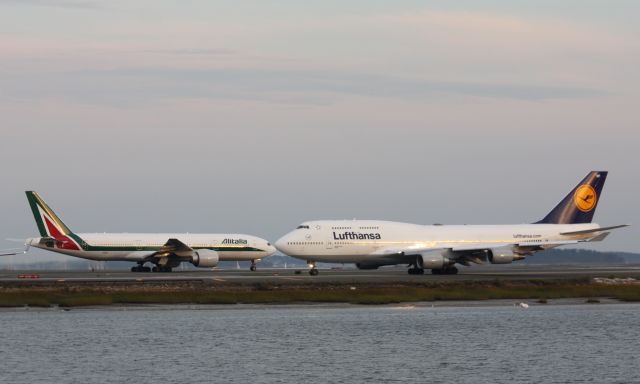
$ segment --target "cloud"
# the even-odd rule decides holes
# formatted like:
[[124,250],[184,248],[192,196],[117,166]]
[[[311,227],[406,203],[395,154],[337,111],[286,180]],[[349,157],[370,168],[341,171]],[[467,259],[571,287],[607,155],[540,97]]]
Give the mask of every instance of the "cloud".
[[165,49],[147,50],[141,52],[155,53],[173,55],[186,55],[209,56],[220,56],[233,55],[237,53],[236,51],[230,49],[220,48],[193,48],[189,49]]
[[11,5],[32,6],[49,7],[56,8],[79,9],[100,9],[104,8],[102,4],[96,1],[80,0],[0,0],[0,5]]
[[537,101],[551,99],[569,99],[598,97],[607,93],[601,90],[568,85],[553,84],[446,81],[411,77],[403,77],[324,70],[286,70],[250,68],[204,69],[134,68],[133,69],[91,70],[57,73],[46,73],[8,76],[0,80],[4,100],[65,99],[73,102],[117,104],[146,103],[169,99],[189,98],[258,100],[264,102],[325,104],[342,98],[354,96],[400,99],[428,99],[445,95]]

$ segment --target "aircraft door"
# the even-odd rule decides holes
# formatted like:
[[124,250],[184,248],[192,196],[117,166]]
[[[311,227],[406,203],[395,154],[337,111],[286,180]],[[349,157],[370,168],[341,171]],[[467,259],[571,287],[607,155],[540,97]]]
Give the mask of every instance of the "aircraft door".
[[325,230],[327,236],[326,237],[325,248],[328,249],[333,249],[334,245],[333,233],[332,232],[329,226]]

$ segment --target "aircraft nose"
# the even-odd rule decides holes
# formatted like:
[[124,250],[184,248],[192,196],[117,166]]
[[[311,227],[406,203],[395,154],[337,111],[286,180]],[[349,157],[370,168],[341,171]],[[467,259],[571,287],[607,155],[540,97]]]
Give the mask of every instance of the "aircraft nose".
[[282,253],[287,254],[288,248],[287,244],[288,240],[287,241],[288,235],[285,235],[276,241],[275,244],[276,249]]
[[276,246],[275,248],[271,243],[267,243],[267,250],[268,256],[271,256],[277,252]]

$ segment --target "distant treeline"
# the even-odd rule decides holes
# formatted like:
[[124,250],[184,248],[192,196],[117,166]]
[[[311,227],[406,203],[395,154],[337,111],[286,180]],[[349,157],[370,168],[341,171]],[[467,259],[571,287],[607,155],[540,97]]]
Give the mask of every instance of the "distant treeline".
[[[514,264],[597,264],[640,264],[640,254],[620,252],[601,252],[579,249],[554,249],[538,253]],[[26,264],[22,263],[11,265],[6,262],[0,265],[1,270],[82,270],[86,271],[91,270],[97,271],[104,270],[123,270],[130,269],[134,264],[130,262],[99,262],[70,258],[68,261],[38,262]],[[258,264],[258,268],[306,268],[306,262],[292,257],[276,255],[263,260]],[[250,262],[221,262],[218,267],[226,269],[249,269]],[[189,270],[197,268],[188,263],[184,263],[176,270]]]

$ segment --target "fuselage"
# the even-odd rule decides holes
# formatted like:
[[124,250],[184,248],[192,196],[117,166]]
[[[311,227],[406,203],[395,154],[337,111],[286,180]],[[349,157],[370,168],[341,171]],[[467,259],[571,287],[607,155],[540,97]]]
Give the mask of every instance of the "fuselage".
[[537,244],[544,248],[552,248],[554,242],[571,239],[576,240],[588,238],[588,234],[562,235],[560,233],[600,228],[596,223],[580,224],[529,224],[507,225],[423,225],[385,221],[363,220],[321,220],[305,222],[278,240],[275,244],[277,249],[284,254],[301,259],[323,262],[354,263],[364,262],[380,257],[385,251],[433,248],[480,247],[485,244],[502,244],[506,245],[524,241]]
[[28,245],[35,247],[72,256],[93,260],[110,261],[141,261],[151,254],[160,250],[168,239],[177,239],[195,250],[202,249],[217,251],[220,261],[232,261],[255,260],[272,255],[276,249],[266,240],[258,237],[242,234],[205,234],[145,233],[79,233],[69,236],[70,243],[62,244],[47,244],[39,238],[28,239]]

